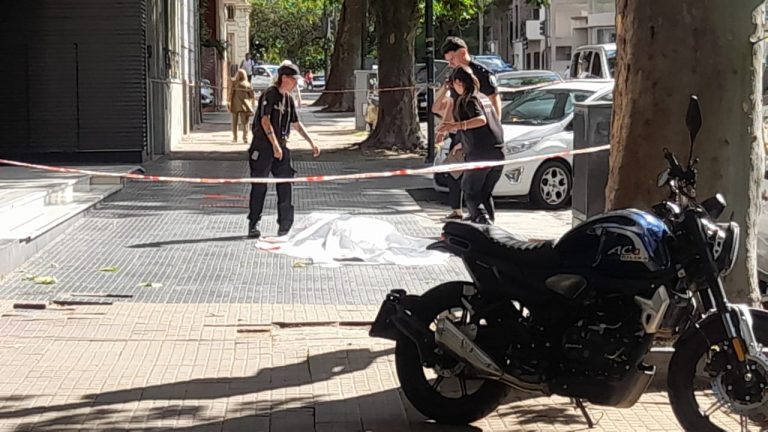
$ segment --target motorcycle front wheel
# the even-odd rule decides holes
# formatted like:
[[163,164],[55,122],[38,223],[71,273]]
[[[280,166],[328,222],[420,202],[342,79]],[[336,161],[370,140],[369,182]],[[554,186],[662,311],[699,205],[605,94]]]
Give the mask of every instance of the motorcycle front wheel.
[[[473,378],[465,373],[465,365],[445,354],[434,368],[424,368],[416,346],[409,338],[403,337],[396,343],[395,358],[397,373],[403,392],[414,407],[427,417],[440,423],[460,425],[471,423],[488,415],[498,406],[509,393],[511,389],[504,384],[491,380]],[[451,282],[434,287],[422,296],[421,306],[413,315],[434,333],[437,318],[446,317],[458,326],[463,325],[467,314],[462,301],[464,282]]]
[[[668,376],[668,390],[672,408],[678,421],[685,430],[701,432],[732,431],[764,431],[768,426],[768,416],[762,413],[768,412],[768,373],[765,358],[748,360],[749,369],[753,369],[755,379],[765,381],[765,390],[762,396],[762,401],[753,400],[756,408],[746,410],[743,402],[739,406],[726,397],[729,389],[725,372],[714,377],[710,367],[718,354],[729,347],[729,341],[721,326],[715,330],[710,326],[679,343],[670,362]],[[753,313],[755,335],[758,343],[764,347],[768,347],[768,315]]]

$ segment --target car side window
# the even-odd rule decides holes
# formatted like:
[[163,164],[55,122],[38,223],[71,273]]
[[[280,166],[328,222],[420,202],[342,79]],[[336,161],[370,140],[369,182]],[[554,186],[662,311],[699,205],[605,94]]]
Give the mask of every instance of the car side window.
[[586,51],[582,52],[578,68],[577,78],[588,78],[590,75],[590,67],[593,55],[593,51]]
[[613,102],[613,93],[612,91],[604,95],[597,99],[597,101],[604,102]]
[[570,67],[569,65],[568,75],[572,78],[577,78],[579,74],[579,69],[581,53],[580,52],[576,52],[575,54],[574,52],[572,59]]
[[601,78],[602,76],[602,68],[601,57],[600,53],[596,52],[595,52],[592,59],[591,75],[596,78]]
[[579,92],[572,92],[568,98],[565,108],[565,113],[568,114],[572,113],[574,110],[574,104],[577,102],[583,102],[591,96],[591,93]]

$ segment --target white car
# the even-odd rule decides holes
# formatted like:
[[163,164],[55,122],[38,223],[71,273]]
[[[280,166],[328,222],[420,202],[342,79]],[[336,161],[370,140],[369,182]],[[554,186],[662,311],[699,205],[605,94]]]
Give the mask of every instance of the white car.
[[312,90],[318,91],[320,90],[324,90],[326,82],[325,81],[325,76],[323,75],[316,75],[313,77],[312,84]]
[[617,47],[615,43],[595,45],[587,45],[579,47],[573,52],[570,66],[569,66],[567,75],[569,79],[610,79],[614,78],[617,53]]
[[[279,66],[275,65],[259,65],[254,68],[254,72],[251,83],[254,90],[265,90],[275,83]],[[298,86],[299,90],[304,90],[306,86],[305,79],[303,78],[298,80]]]
[[[502,120],[505,141],[503,151],[508,161],[535,156],[546,156],[542,159],[505,165],[502,176],[493,192],[494,197],[527,197],[537,206],[547,209],[561,208],[568,203],[572,188],[572,156],[559,157],[554,154],[573,149],[573,136],[572,121],[575,102],[605,100],[612,101],[613,89],[613,80],[574,80],[535,89],[523,97],[502,107]],[[434,187],[439,191],[446,191],[446,174],[438,174],[434,176]],[[440,165],[447,156],[449,145],[445,144],[435,159],[435,165]]]

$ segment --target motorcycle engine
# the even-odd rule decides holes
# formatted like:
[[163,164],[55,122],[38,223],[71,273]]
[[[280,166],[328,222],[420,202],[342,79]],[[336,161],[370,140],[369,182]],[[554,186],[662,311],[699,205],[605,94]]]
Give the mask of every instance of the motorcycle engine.
[[586,308],[578,321],[563,334],[562,349],[564,361],[561,367],[564,372],[591,377],[619,378],[631,368],[630,361],[636,358],[638,349],[642,349],[643,330],[640,323],[640,310],[628,296],[617,296],[602,299]]

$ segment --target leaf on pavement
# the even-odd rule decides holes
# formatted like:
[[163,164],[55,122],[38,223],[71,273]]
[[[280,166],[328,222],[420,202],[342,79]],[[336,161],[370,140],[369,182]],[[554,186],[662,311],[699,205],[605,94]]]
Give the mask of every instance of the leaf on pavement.
[[160,283],[145,282],[141,282],[138,286],[141,288],[161,288],[163,285]]
[[51,276],[35,276],[32,280],[34,281],[33,282],[37,284],[48,285],[56,284],[57,283],[57,279],[55,277]]
[[108,267],[103,267],[98,270],[98,271],[103,272],[114,273],[119,271],[120,270],[116,267],[112,266],[106,266]]

